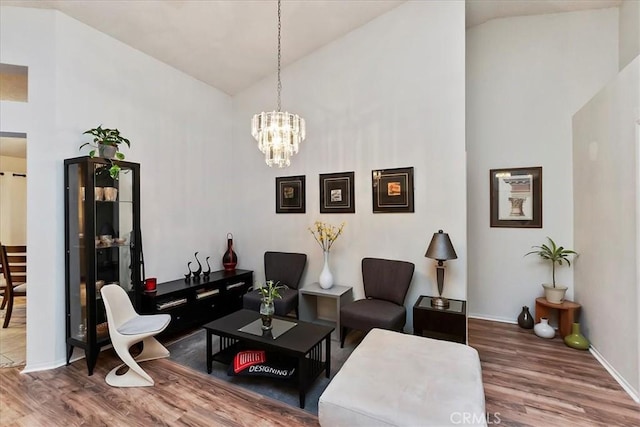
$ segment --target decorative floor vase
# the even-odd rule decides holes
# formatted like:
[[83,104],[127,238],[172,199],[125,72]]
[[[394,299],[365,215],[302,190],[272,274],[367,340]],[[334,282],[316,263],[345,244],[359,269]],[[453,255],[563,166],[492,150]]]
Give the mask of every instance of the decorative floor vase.
[[534,321],[531,315],[527,306],[523,306],[522,311],[518,317],[517,320],[520,327],[526,329],[532,329],[534,326]]
[[555,330],[548,323],[548,318],[541,318],[541,322],[534,326],[534,333],[541,338],[545,338],[550,339],[555,337]]
[[266,331],[272,329],[272,320],[275,310],[273,301],[269,302],[262,300],[259,311],[261,316],[262,326],[262,330]]
[[329,252],[324,250],[324,264],[323,268],[319,277],[319,284],[322,289],[330,289],[333,285],[333,277],[329,267],[329,261],[328,263],[329,256]]
[[577,349],[582,350],[588,350],[590,345],[590,341],[580,333],[580,323],[572,323],[572,334],[565,336],[564,341],[567,346]]

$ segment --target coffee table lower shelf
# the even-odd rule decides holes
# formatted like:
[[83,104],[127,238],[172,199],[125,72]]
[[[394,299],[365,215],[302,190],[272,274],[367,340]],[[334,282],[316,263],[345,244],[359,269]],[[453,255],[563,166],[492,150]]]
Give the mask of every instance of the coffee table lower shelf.
[[[322,361],[309,358],[298,359],[282,355],[278,355],[277,359],[273,362],[287,366],[296,366],[296,370],[292,376],[282,380],[289,381],[299,381],[299,372],[307,372],[310,385],[326,368],[326,363]],[[243,345],[241,342],[237,342],[222,350],[212,355],[212,361],[227,365],[231,365],[236,354],[241,351],[250,350],[262,350],[256,346]],[[211,373],[213,367],[209,364],[206,372]],[[302,363],[302,368],[297,364]]]
[[[259,313],[242,310],[204,325],[206,332],[207,348],[206,353],[207,372],[211,374],[213,361],[229,365],[238,351],[247,350],[264,350],[296,366],[296,372],[288,381],[297,382],[299,394],[300,407],[304,409],[306,393],[315,379],[324,371],[327,378],[330,378],[331,345],[330,340],[333,328],[299,321],[295,327],[277,339],[268,339],[238,331],[246,323],[248,318],[259,317]],[[213,353],[213,335],[220,336],[218,352]],[[324,362],[323,359],[323,340],[324,342]]]

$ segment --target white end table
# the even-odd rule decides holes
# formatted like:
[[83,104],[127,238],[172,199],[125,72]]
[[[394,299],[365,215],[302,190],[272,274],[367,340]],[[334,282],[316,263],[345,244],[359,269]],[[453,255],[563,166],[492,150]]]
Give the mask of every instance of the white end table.
[[[340,309],[342,304],[346,304],[353,301],[353,294],[352,287],[346,286],[335,285],[328,289],[324,289],[317,283],[306,284],[303,288],[299,289],[299,319],[303,321],[325,324],[335,326],[335,330],[332,334],[333,339],[338,340],[340,336]],[[334,322],[323,319],[319,319],[317,315],[317,301],[318,297],[329,298],[334,299],[336,304],[336,318]]]

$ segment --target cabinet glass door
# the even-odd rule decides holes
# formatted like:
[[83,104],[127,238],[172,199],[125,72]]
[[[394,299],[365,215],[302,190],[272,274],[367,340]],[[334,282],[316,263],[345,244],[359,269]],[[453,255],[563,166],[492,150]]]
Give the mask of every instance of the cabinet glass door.
[[[112,179],[108,172],[109,164],[93,163],[79,163],[69,165],[69,219],[68,240],[69,244],[70,324],[70,332],[72,337],[81,341],[87,340],[87,325],[97,324],[96,333],[98,339],[105,338],[108,334],[106,316],[100,294],[100,287],[109,284],[117,284],[132,295],[133,291],[131,248],[130,244],[134,235],[133,173],[124,165],[117,180]],[[95,321],[89,319],[90,313],[95,313]],[[87,304],[93,304],[92,310],[87,311]]]
[[69,301],[70,333],[73,338],[82,341],[86,340],[87,317],[86,304],[87,299],[86,292],[86,281],[87,273],[86,268],[85,233],[89,230],[85,229],[85,220],[87,213],[85,207],[85,197],[91,197],[91,191],[86,191],[86,164],[73,164],[68,166],[68,193],[67,197],[68,221],[67,238],[69,255],[67,273],[68,277],[69,291],[67,297]]

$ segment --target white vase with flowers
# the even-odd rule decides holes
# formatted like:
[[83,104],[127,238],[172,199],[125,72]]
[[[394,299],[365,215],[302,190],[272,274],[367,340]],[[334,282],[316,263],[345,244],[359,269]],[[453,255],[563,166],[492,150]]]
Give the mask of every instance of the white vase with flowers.
[[330,269],[329,262],[329,256],[330,250],[333,244],[342,233],[345,223],[343,222],[337,227],[333,225],[317,221],[316,220],[313,227],[308,228],[311,233],[322,249],[323,250],[324,264],[319,277],[319,284],[322,289],[330,289],[333,285],[333,276]]

